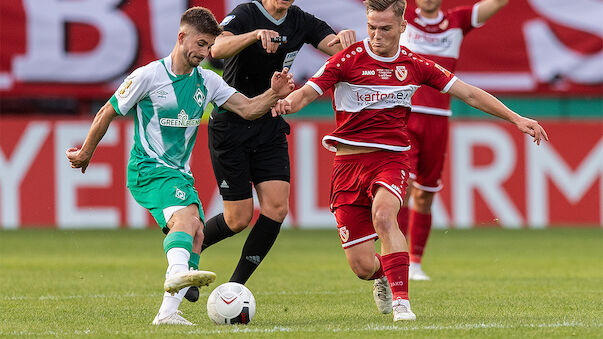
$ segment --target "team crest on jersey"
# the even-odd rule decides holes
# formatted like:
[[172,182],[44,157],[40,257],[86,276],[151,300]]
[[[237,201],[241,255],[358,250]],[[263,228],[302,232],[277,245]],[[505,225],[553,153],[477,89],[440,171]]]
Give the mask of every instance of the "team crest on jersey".
[[197,89],[193,97],[194,99],[201,108],[203,108],[203,103],[205,99],[205,96],[199,87]]
[[187,199],[186,198],[186,194],[183,191],[176,187],[175,197],[178,199],[183,200]]
[[348,241],[349,237],[349,230],[344,226],[343,226],[339,228],[339,235],[341,239],[344,243]]
[[133,83],[133,78],[126,78],[118,90],[118,95],[122,98],[126,98],[129,94],[131,90],[131,87]]
[[399,66],[396,66],[395,74],[396,78],[400,81],[404,81],[406,79],[408,72],[405,66],[401,65],[403,66],[397,65]]

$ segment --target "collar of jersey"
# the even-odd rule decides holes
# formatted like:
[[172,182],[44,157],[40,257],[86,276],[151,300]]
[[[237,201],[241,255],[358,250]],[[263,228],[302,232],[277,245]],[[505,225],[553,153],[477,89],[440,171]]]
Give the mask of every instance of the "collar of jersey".
[[171,55],[168,55],[168,56],[162,59],[161,60],[170,78],[175,79],[184,78],[182,77],[190,76],[194,74],[195,68],[192,69],[191,73],[187,74],[177,75],[171,70],[172,62]]
[[441,10],[438,12],[438,16],[435,18],[427,18],[421,15],[420,13],[420,9],[416,7],[415,11],[418,17],[421,21],[427,25],[433,25],[437,24],[441,22],[443,18],[443,13]]
[[363,41],[366,52],[374,59],[379,61],[386,62],[392,62],[398,58],[400,54],[400,48],[398,45],[398,49],[395,55],[391,57],[383,57],[376,54],[372,52],[371,48],[370,50],[369,38],[365,38]]
[[261,3],[257,1],[253,1],[253,2],[258,8],[263,15],[270,21],[276,25],[278,25],[282,24],[285,20],[287,16],[287,14],[282,18],[278,20],[277,20],[269,14],[267,10],[265,9]]

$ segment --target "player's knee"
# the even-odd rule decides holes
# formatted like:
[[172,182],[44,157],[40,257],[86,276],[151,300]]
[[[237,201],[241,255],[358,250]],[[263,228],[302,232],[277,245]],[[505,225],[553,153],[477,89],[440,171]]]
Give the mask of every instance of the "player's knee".
[[285,200],[272,202],[265,205],[261,207],[261,213],[266,216],[273,220],[280,222],[284,220],[288,213],[289,209],[288,203],[288,199],[283,199]]
[[393,211],[388,208],[377,208],[373,213],[372,217],[374,226],[377,234],[384,234],[389,232],[396,227],[396,223],[397,215]]
[[228,226],[233,232],[238,233],[247,228],[251,221],[254,213],[242,213],[231,215],[230,213],[229,215],[225,214],[225,221]]
[[367,280],[373,276],[375,268],[374,267],[374,257],[369,258],[358,258],[350,259],[349,264],[352,270],[357,277],[364,280]]

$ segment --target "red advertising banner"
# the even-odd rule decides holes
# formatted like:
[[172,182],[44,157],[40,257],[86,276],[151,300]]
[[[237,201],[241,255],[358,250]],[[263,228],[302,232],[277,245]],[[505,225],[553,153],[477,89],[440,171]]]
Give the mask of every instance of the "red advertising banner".
[[[74,1],[52,0],[14,0],[0,2],[0,96],[67,96],[105,98],[111,94],[125,76],[135,68],[169,54],[173,46],[181,13],[189,6],[200,5],[210,8],[219,20],[242,0],[131,0],[86,0]],[[516,0],[511,2],[482,27],[469,34],[463,45],[457,74],[463,79],[490,91],[512,93],[528,93],[600,96],[603,91],[603,31],[600,22],[603,11],[603,2],[596,0]],[[325,20],[336,30],[347,28],[355,29],[360,39],[366,36],[365,8],[361,0],[333,0],[327,1],[297,0],[295,4]],[[302,78],[311,75],[324,63],[326,56],[310,48],[303,48],[292,71]],[[475,4],[475,0],[443,1],[443,8]],[[414,1],[409,0],[409,11],[413,10]]]
[[[547,121],[544,125],[552,141],[538,147],[509,124],[490,122],[470,122],[456,121],[451,124],[449,156],[443,179],[444,188],[434,204],[433,217],[435,226],[464,228],[498,225],[511,228],[520,227],[538,228],[556,226],[603,227],[603,142],[601,124],[584,121],[575,122]],[[71,168],[65,157],[65,149],[82,143],[92,121],[68,119],[29,119],[0,117],[0,227],[7,229],[33,227],[90,228],[147,227],[154,224],[147,211],[134,202],[125,186],[125,170],[133,133],[132,123],[126,119],[115,120],[97,150],[86,174]],[[303,227],[334,227],[334,220],[328,208],[332,154],[321,146],[321,138],[333,128],[333,122],[293,121],[289,140],[292,165],[290,213],[284,224]],[[221,211],[222,203],[213,174],[207,150],[207,133],[199,133],[191,165],[206,216],[212,216]]]

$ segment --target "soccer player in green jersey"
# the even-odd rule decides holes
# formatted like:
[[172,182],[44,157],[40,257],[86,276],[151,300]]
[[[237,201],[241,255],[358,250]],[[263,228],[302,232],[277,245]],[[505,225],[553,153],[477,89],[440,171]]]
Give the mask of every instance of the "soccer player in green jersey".
[[215,73],[197,66],[207,56],[215,39],[222,31],[211,12],[203,7],[192,7],[182,15],[176,44],[169,56],[137,69],[129,75],[111,98],[97,113],[82,147],[67,149],[66,154],[72,168],[80,168],[84,174],[95,149],[115,117],[133,111],[135,134],[127,171],[127,185],[136,201],[149,210],[166,235],[163,243],[168,262],[164,287],[163,302],[152,324],[193,324],[181,316],[178,308],[189,286],[206,286],[215,280],[215,273],[198,270],[199,256],[203,239],[204,216],[201,203],[194,187],[194,179],[190,170],[190,155],[195,142],[203,111],[209,102],[235,112],[245,119],[253,120],[260,117],[274,105],[278,98],[285,96],[293,90],[294,84],[287,69],[273,74],[270,88],[262,94],[250,99],[229,86]]

